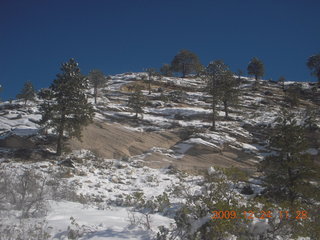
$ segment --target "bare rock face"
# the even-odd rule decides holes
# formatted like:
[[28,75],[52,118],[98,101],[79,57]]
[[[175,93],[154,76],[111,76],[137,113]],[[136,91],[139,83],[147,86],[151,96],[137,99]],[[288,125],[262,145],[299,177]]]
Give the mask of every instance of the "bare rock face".
[[10,136],[3,138],[5,139],[0,139],[0,147],[4,148],[17,149],[34,149],[35,147],[35,143],[30,140],[30,139],[23,137],[15,135],[8,135]]
[[86,127],[83,132],[83,137],[81,142],[75,139],[70,139],[68,143],[72,150],[85,149],[89,149],[99,156],[106,158],[116,158],[127,157],[141,154],[153,147],[162,147],[169,148],[177,143],[180,139],[175,133],[171,132],[152,133],[132,131],[125,128],[119,124],[113,124],[95,123]]

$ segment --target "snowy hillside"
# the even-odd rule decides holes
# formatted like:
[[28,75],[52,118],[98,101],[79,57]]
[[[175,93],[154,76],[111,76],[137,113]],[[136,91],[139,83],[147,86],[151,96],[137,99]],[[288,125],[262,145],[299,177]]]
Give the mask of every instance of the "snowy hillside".
[[[199,78],[185,78],[163,77],[152,82],[152,91],[149,95],[148,84],[143,79],[147,77],[146,73],[126,73],[112,76],[105,87],[100,89],[95,107],[95,121],[83,131],[83,142],[72,139],[68,141],[69,152],[60,157],[54,156],[55,147],[51,130],[43,131],[38,123],[41,118],[39,111],[40,100],[28,102],[26,106],[18,101],[0,103],[0,188],[2,195],[0,193],[0,239],[41,239],[183,239],[177,224],[178,214],[184,204],[188,203],[190,196],[209,196],[218,183],[207,181],[210,176],[223,179],[227,186],[225,190],[230,199],[235,199],[245,206],[250,206],[250,200],[264,190],[257,164],[267,156],[273,153],[274,149],[270,148],[268,140],[282,106],[290,108],[285,99],[285,95],[279,84],[262,80],[258,89],[253,89],[254,80],[243,77],[239,86],[241,94],[237,105],[230,107],[229,117],[225,118],[222,104],[218,106],[217,131],[211,130],[211,97],[204,91],[206,84]],[[144,87],[143,93],[147,98],[147,105],[144,109],[143,118],[134,119],[134,114],[127,105],[133,86],[138,84]],[[308,83],[301,83],[302,92],[299,106],[292,108],[301,124],[306,120],[305,110],[308,106],[319,109],[319,97],[311,101],[312,91]],[[252,239],[267,230],[270,226],[268,219],[255,218],[247,223]],[[219,168],[236,167],[244,171],[248,178],[237,181],[227,178],[227,174]],[[210,219],[210,213],[214,209],[207,209],[209,215],[199,219],[190,213],[190,229],[180,230],[194,232]],[[318,162],[320,158],[320,143],[314,136],[319,137],[319,129],[310,137],[312,140],[308,151]],[[172,238],[161,238],[160,234],[162,227],[173,232]],[[88,94],[92,103],[93,88]],[[227,239],[237,239],[235,235],[230,234]],[[248,193],[244,191],[249,185],[252,192]],[[319,110],[316,117],[320,128]],[[39,186],[38,190],[33,189],[30,185]],[[287,87],[297,83],[286,83]]]

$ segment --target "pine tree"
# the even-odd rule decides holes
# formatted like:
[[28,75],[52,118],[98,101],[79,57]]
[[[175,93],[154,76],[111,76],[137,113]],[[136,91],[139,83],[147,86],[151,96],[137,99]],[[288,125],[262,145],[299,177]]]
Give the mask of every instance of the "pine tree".
[[40,122],[43,126],[52,128],[57,135],[57,155],[61,155],[62,151],[62,145],[65,132],[70,137],[75,137],[81,141],[81,134],[82,128],[92,122],[94,114],[93,107],[88,101],[85,93],[89,88],[89,83],[87,78],[81,74],[78,64],[74,59],[70,59],[67,63],[62,64],[61,71],[51,85],[48,91],[43,91],[43,97],[45,100],[40,109],[42,113],[42,118]]
[[24,105],[26,105],[28,100],[31,101],[35,99],[36,94],[32,83],[28,81],[28,82],[25,83],[23,88],[19,94],[17,94],[16,98],[19,99],[23,99],[24,101]]
[[287,110],[283,109],[278,119],[274,130],[274,134],[270,140],[270,145],[276,152],[276,154],[268,156],[261,163],[260,167],[264,174],[267,187],[268,194],[270,198],[278,202],[287,202],[292,206],[299,203],[299,200],[309,201],[314,198],[318,198],[320,197],[314,194],[320,191],[319,186],[311,184],[310,181],[319,180],[319,168],[306,152],[308,147],[304,133],[304,129],[302,125],[298,125],[293,113],[288,112]]
[[248,65],[247,70],[249,75],[254,75],[257,83],[258,79],[264,75],[264,65],[262,61],[255,57],[253,58],[252,58]]
[[285,92],[285,101],[289,103],[291,107],[294,107],[299,105],[300,101],[301,92],[301,88],[297,85],[293,85],[288,87]]
[[308,105],[305,110],[304,115],[304,125],[309,131],[313,131],[313,130],[317,129],[317,113],[316,109]]
[[310,70],[312,70],[311,74],[317,77],[318,79],[318,84],[320,88],[320,53],[315,55],[314,55],[308,58],[307,65]]
[[164,76],[168,77],[172,77],[172,75],[173,75],[171,66],[168,64],[164,64],[160,69],[160,73]]
[[200,61],[198,57],[195,53],[191,52],[188,50],[181,50],[174,58],[171,63],[172,70],[176,72],[180,72],[182,73],[182,77],[185,78],[187,74],[189,74],[193,72],[196,72],[199,67],[200,63]]
[[94,90],[94,100],[95,104],[97,103],[97,99],[98,89],[99,88],[105,84],[106,80],[105,75],[104,77],[104,73],[97,69],[93,69],[89,74],[88,77],[90,81],[93,86]]
[[136,115],[135,114],[135,118],[138,118],[138,114],[141,114],[142,118],[143,116],[143,107],[145,106],[146,102],[146,98],[144,97],[142,92],[140,88],[136,86],[135,91],[131,97],[129,98],[128,103],[128,107],[130,107]]
[[206,89],[208,93],[212,96],[212,125],[211,129],[214,130],[216,129],[216,119],[217,115],[216,111],[216,107],[219,101],[221,100],[222,96],[222,83],[226,74],[228,74],[228,69],[226,69],[226,65],[220,60],[215,61],[209,63],[209,64],[204,71],[202,75],[202,76],[207,82],[207,87]]
[[224,108],[225,115],[225,119],[228,119],[229,110],[229,106],[235,105],[238,101],[240,92],[237,81],[234,77],[232,72],[229,69],[227,65],[224,66],[225,70],[225,72],[222,76],[223,79],[221,83],[221,89],[220,87],[221,95],[221,100],[223,104]]

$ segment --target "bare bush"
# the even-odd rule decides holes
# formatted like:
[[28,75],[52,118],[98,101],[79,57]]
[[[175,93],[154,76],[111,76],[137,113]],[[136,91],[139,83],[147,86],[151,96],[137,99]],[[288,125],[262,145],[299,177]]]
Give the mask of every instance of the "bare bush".
[[0,210],[15,210],[20,211],[20,218],[26,218],[32,216],[44,215],[46,211],[45,200],[45,196],[47,192],[46,183],[47,179],[42,175],[32,170],[28,169],[21,173],[16,173],[5,171],[0,171],[0,189],[2,190],[0,194]]
[[51,235],[50,237],[49,231],[51,227],[48,226],[46,221],[42,221],[34,223],[30,223],[29,221],[25,220],[26,221],[21,221],[17,224],[1,224],[1,221],[0,224],[0,240],[45,240],[50,239]]

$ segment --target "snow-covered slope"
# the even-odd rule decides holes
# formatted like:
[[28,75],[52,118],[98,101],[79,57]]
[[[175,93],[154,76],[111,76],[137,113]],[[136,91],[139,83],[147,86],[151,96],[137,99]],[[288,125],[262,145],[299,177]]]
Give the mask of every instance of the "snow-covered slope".
[[[205,84],[201,79],[165,77],[155,80],[152,84],[152,93],[148,94],[148,84],[141,80],[146,77],[146,73],[126,73],[112,76],[105,87],[99,90],[98,103],[95,107],[95,123],[84,131],[84,140],[82,144],[70,141],[72,153],[59,158],[52,155],[55,147],[42,132],[38,122],[41,117],[38,108],[40,101],[29,103],[25,106],[17,101],[0,103],[0,167],[2,180],[11,175],[12,184],[20,185],[14,179],[20,179],[24,171],[33,170],[45,181],[48,191],[43,198],[47,207],[45,213],[33,215],[26,219],[20,221],[21,212],[15,209],[13,202],[2,207],[0,200],[1,232],[28,240],[28,231],[36,225],[43,231],[51,235],[39,239],[118,239],[151,239],[156,236],[160,226],[173,228],[175,214],[181,205],[186,202],[185,198],[176,194],[175,189],[188,189],[189,193],[195,195],[202,194],[203,177],[198,170],[204,170],[213,166],[229,167],[234,166],[242,168],[252,175],[247,184],[243,182],[238,185],[250,184],[256,195],[262,190],[256,171],[256,164],[272,152],[267,143],[269,131],[279,113],[280,107],[286,105],[284,93],[280,85],[267,81],[262,81],[258,90],[253,90],[253,79],[243,78],[240,88],[242,93],[238,104],[230,108],[229,118],[225,121],[222,104],[218,106],[217,132],[210,130],[211,122],[210,96],[203,91]],[[148,104],[144,109],[143,118],[136,120],[127,105],[134,83],[145,86],[143,93],[148,99]],[[305,119],[301,110],[306,106],[318,106],[306,96],[301,99],[300,107],[293,108],[301,122]],[[28,153],[41,150],[45,153],[35,161],[32,154],[25,157],[23,141],[32,141]],[[319,157],[319,146],[315,142],[309,152]],[[236,187],[233,194],[240,197],[241,187]],[[70,160],[68,168],[60,164],[65,159]],[[302,87],[307,92],[310,86],[305,82]],[[265,226],[265,222],[254,221],[253,225],[258,224]],[[55,185],[58,196],[51,193]],[[163,143],[155,143],[150,140],[155,138]],[[121,139],[120,133],[126,134],[125,139]],[[20,159],[29,160],[26,162],[15,161]],[[92,134],[101,131],[99,136]]]

